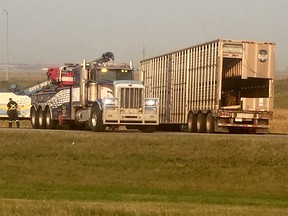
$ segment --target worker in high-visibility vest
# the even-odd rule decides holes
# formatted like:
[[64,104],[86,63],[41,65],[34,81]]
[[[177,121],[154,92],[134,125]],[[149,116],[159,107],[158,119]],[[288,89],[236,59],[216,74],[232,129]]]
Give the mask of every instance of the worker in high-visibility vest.
[[9,126],[11,129],[12,125],[12,124],[13,119],[16,123],[18,129],[20,126],[20,124],[18,116],[18,112],[17,110],[18,106],[16,102],[11,99],[13,98],[9,98],[9,103],[8,101],[7,108],[8,108],[7,112],[9,119]]

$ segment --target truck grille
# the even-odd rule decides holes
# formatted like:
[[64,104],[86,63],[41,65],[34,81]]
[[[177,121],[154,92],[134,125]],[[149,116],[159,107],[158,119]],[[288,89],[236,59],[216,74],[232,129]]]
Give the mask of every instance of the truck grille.
[[138,109],[142,107],[142,106],[143,88],[121,88],[121,97],[120,102],[121,100],[121,104],[120,108],[129,109]]

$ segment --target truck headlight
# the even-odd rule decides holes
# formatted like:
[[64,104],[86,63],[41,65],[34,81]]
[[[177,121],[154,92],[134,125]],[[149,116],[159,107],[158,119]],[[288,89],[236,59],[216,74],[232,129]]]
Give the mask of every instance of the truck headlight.
[[105,105],[115,105],[116,103],[116,102],[115,98],[105,98],[104,101]]
[[156,106],[156,102],[157,104],[156,100],[157,99],[145,99],[145,106]]

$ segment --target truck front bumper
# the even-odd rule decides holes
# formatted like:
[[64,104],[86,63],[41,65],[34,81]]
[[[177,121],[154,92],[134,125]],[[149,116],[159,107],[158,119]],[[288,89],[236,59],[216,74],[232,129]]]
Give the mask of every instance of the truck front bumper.
[[106,125],[158,125],[159,123],[159,117],[158,110],[148,110],[143,113],[140,111],[120,112],[115,111],[117,110],[105,110],[103,113],[103,123]]

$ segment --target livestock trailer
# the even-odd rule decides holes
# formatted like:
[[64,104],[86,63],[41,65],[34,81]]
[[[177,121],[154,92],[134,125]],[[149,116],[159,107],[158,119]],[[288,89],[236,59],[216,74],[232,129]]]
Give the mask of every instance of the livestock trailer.
[[273,112],[273,101],[274,93],[273,83],[275,67],[275,43],[271,42],[264,42],[237,40],[224,40],[220,39],[140,61],[139,79],[143,81],[145,85],[145,96],[159,98],[160,108],[160,128],[180,129],[192,132],[232,132],[243,131],[259,133],[268,133],[268,131]]

